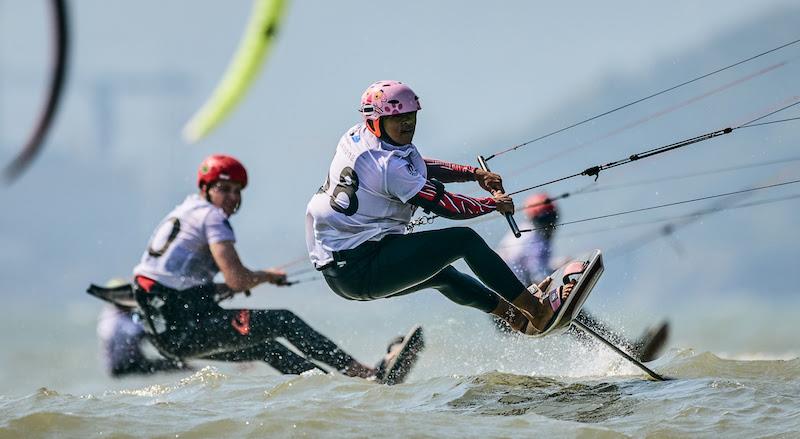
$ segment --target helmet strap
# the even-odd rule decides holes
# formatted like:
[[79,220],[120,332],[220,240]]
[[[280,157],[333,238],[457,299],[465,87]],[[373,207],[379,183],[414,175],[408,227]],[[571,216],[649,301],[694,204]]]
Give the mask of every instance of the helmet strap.
[[377,118],[377,122],[372,120],[367,120],[367,127],[376,137],[382,141],[394,146],[404,146],[396,142],[385,132],[384,126],[384,122],[383,117]]
[[376,120],[372,120],[370,119],[366,120],[366,125],[369,131],[373,133],[376,137],[381,138],[383,134],[381,129],[382,121],[380,117]]
[[398,146],[399,147],[404,145],[395,142],[388,134],[384,133],[383,134],[383,135],[379,137],[380,139],[381,140],[394,146]]

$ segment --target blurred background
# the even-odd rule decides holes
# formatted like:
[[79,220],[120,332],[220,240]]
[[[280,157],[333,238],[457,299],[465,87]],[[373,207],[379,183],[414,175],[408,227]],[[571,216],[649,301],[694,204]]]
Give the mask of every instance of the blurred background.
[[[340,134],[360,120],[356,110],[363,88],[379,79],[401,79],[415,90],[423,102],[414,142],[424,155],[475,166],[477,154],[488,155],[797,39],[800,8],[794,1],[557,2],[510,1],[495,5],[465,2],[290,2],[279,36],[260,75],[239,106],[217,130],[195,146],[181,140],[181,128],[214,89],[236,47],[251,11],[250,1],[70,1],[72,49],[64,99],[42,153],[15,183],[0,188],[0,295],[4,310],[0,325],[0,392],[27,393],[44,386],[78,392],[111,386],[97,359],[95,324],[101,303],[83,292],[89,284],[129,275],[162,215],[195,189],[196,165],[210,153],[228,153],[241,159],[251,174],[242,209],[232,220],[243,262],[253,269],[281,265],[305,257],[304,214],[308,199],[322,183]],[[798,200],[793,199],[721,211],[662,236],[663,219],[689,214],[725,201],[717,199],[565,226],[557,231],[555,254],[567,257],[595,247],[606,251],[606,270],[587,307],[633,336],[652,323],[668,318],[674,329],[671,346],[688,347],[730,358],[792,358],[800,355],[795,323],[798,307]],[[794,45],[491,160],[509,190],[521,189],[640,151],[747,121],[799,99],[800,46]],[[751,128],[601,174],[595,186],[558,202],[564,222],[798,179],[799,133],[800,121]],[[481,313],[454,305],[433,291],[402,298],[366,303],[347,302],[329,291],[323,281],[309,281],[290,288],[260,287],[250,299],[233,301],[230,306],[290,308],[359,357],[376,360],[387,339],[418,321],[428,328],[431,350],[421,363],[421,374],[436,375],[503,369],[503,362],[485,346],[492,330]],[[50,37],[49,12],[45,1],[0,0],[0,161],[5,166],[19,151],[41,107],[49,75]],[[800,186],[788,185],[756,192],[725,207],[794,196]],[[500,215],[473,226],[494,246],[508,230]],[[585,188],[593,180],[583,177],[547,187],[552,196]],[[771,118],[798,117],[796,106]],[[454,185],[451,190],[474,194],[474,186]],[[708,171],[780,161],[724,172]],[[453,224],[440,219],[427,228]]]

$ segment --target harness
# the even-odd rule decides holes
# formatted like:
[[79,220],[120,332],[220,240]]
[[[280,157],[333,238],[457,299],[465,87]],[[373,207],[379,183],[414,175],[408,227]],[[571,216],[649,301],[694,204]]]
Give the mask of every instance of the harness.
[[163,339],[162,335],[168,331],[167,323],[162,313],[161,308],[166,304],[173,292],[152,280],[142,276],[137,276],[132,286],[134,297],[138,305],[136,312],[142,323],[144,330],[148,335],[151,342],[161,355],[171,360],[183,364],[183,359],[174,354],[167,348],[168,344]]

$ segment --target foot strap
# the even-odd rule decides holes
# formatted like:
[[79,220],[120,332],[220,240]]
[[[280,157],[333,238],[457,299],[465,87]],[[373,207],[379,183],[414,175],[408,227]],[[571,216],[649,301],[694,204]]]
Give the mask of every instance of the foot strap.
[[[577,280],[570,279],[570,276],[579,275],[583,274],[587,266],[586,261],[573,261],[568,263],[564,269],[563,276],[563,283],[566,284]],[[559,287],[549,291],[547,295],[548,298],[553,311],[558,311],[562,303],[561,296],[561,285]]]
[[557,311],[560,307],[562,303],[560,296],[560,287],[552,290],[548,293],[548,297],[551,307],[553,311]]
[[570,276],[581,274],[583,274],[588,264],[584,261],[573,261],[568,263],[564,269],[563,276],[563,283],[566,284],[571,282]]
[[[560,288],[553,289],[546,293],[540,289],[538,285],[534,283],[526,289],[540,302],[548,301],[553,311],[557,311],[560,307],[562,303],[560,296]],[[536,294],[539,294],[538,298],[537,298]]]

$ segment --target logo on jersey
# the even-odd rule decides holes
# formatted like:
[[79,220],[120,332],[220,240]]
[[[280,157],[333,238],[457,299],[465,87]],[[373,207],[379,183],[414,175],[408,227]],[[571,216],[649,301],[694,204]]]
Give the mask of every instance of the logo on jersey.
[[413,176],[417,176],[418,174],[418,172],[411,162],[407,164],[408,172]]
[[351,137],[354,143],[359,143],[361,139],[360,134],[356,133],[354,133]]

